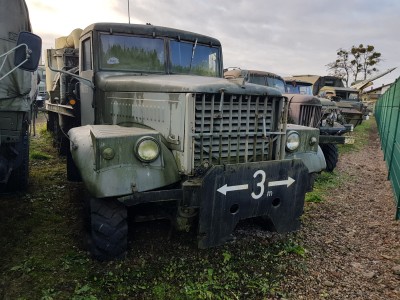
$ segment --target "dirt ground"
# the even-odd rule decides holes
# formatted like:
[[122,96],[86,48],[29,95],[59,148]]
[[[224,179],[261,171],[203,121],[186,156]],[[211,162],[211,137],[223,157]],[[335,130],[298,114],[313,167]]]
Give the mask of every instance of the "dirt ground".
[[284,288],[295,299],[400,299],[400,221],[395,220],[395,204],[391,185],[387,178],[387,171],[382,152],[375,121],[370,128],[369,145],[360,151],[343,154],[339,159],[338,170],[351,180],[347,180],[322,203],[314,204],[308,204],[306,216],[303,226],[299,234],[304,241],[304,247],[308,250],[305,268],[305,272],[288,276]]

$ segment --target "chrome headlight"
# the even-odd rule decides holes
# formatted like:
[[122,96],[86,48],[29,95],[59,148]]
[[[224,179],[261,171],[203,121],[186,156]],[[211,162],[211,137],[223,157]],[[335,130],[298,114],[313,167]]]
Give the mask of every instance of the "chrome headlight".
[[152,162],[156,160],[160,154],[161,148],[159,143],[155,138],[148,136],[144,137],[143,137],[138,140],[135,146],[135,151],[134,151],[136,156],[140,161],[148,163]]
[[300,136],[298,132],[292,131],[293,132],[289,132],[288,136],[287,134],[286,145],[286,149],[289,151],[294,151],[299,148],[300,142]]

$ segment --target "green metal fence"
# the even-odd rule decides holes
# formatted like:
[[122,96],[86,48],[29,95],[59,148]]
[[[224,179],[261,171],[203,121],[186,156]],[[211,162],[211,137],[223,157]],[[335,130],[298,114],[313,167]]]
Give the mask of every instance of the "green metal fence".
[[380,136],[381,146],[388,169],[388,177],[391,181],[395,196],[395,201],[397,206],[396,219],[400,220],[400,76],[383,95],[378,100],[375,107],[375,116]]

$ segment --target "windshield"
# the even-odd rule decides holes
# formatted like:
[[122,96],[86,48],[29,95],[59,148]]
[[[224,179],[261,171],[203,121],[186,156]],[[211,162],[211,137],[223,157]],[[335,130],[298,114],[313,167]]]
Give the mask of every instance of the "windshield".
[[198,45],[197,40],[195,42],[171,41],[170,44],[171,66],[171,72],[181,74],[194,74],[203,76],[220,77],[218,64],[220,60],[218,53],[218,48],[199,44]]
[[302,94],[309,95],[313,95],[313,93],[311,85],[303,85],[296,83],[291,82],[287,82],[286,84],[287,89],[287,93],[296,94]]
[[101,34],[100,37],[100,68],[104,70],[124,70],[150,72],[165,72],[165,64],[164,43],[164,39],[117,35],[111,35]]
[[338,96],[342,98],[340,99],[347,100],[354,100],[358,101],[359,97],[357,92],[341,91],[336,91],[336,96]]
[[219,77],[220,64],[219,48],[197,43],[197,41],[191,42],[171,40],[169,52],[170,56],[170,72],[167,71],[167,63],[168,59],[165,50],[165,44],[166,40],[162,38],[153,38],[123,35],[109,34],[100,34],[100,68],[104,70],[112,70],[142,72],[157,72],[181,74],[193,74],[203,76]]
[[358,93],[349,93],[349,99],[354,100],[358,100],[359,98],[359,97]]
[[251,83],[272,87],[278,89],[281,93],[285,93],[285,82],[279,78],[275,77],[266,76],[262,75],[250,74],[249,82]]
[[271,77],[267,77],[267,85],[271,87],[273,87],[279,90],[280,92],[285,93],[285,85],[284,81],[279,79],[280,78]]

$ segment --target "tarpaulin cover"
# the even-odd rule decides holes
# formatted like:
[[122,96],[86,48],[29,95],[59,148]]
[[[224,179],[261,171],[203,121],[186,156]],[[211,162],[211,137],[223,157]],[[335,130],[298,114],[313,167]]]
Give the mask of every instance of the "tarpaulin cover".
[[[32,32],[27,5],[24,0],[0,0],[0,55],[5,53],[16,46],[18,35],[20,31],[27,31]],[[31,91],[31,88],[34,77],[33,73],[17,69],[6,77],[0,81],[0,110],[16,111],[17,110],[28,110],[30,105],[28,98]],[[0,78],[14,67],[14,54],[6,56],[4,65],[0,73]],[[0,58],[0,65],[3,63],[4,57]]]

